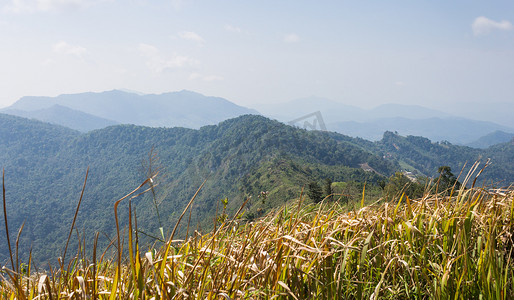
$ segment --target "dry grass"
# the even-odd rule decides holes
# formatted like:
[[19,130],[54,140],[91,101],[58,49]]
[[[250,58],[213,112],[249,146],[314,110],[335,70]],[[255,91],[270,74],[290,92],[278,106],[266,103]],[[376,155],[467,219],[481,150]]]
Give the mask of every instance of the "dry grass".
[[[510,190],[493,192],[478,188],[457,190],[451,198],[433,195],[414,200],[400,196],[397,201],[365,206],[356,211],[347,212],[336,203],[303,206],[301,201],[293,206],[284,207],[255,222],[247,223],[236,217],[221,223],[211,234],[201,235],[196,232],[185,241],[173,241],[173,233],[163,248],[145,252],[139,247],[133,226],[134,221],[132,214],[127,232],[128,250],[121,249],[124,236],[118,232],[119,253],[113,259],[105,259],[95,248],[93,258],[86,258],[82,249],[71,262],[45,274],[33,274],[5,267],[1,273],[0,296],[5,299],[264,299],[278,298],[305,299],[393,298],[398,299],[506,299],[514,293],[514,271],[512,261],[514,221],[514,192]],[[119,201],[137,193],[138,189]],[[138,188],[143,189],[148,180]]]

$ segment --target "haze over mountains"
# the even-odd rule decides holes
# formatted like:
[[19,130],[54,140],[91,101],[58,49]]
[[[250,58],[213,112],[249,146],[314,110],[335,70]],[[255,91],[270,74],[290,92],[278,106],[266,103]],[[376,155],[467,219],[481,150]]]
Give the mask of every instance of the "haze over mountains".
[[[6,171],[7,196],[14,229],[26,221],[26,232],[22,237],[23,247],[35,246],[39,249],[33,258],[43,261],[59,251],[69,225],[66,218],[74,213],[74,200],[79,193],[86,168],[91,167],[82,214],[79,220],[86,230],[85,235],[91,238],[96,230],[113,235],[112,203],[146,178],[150,163],[161,170],[160,192],[154,200],[147,196],[136,203],[141,229],[152,234],[163,224],[172,224],[187,201],[204,180],[209,179],[197,199],[192,217],[196,225],[211,226],[217,201],[226,197],[230,199],[228,210],[234,210],[249,196],[256,198],[248,203],[247,217],[251,219],[298,196],[301,187],[313,181],[332,180],[342,182],[355,182],[377,188],[398,170],[407,171],[415,175],[435,177],[439,166],[446,165],[457,171],[468,169],[474,161],[492,158],[494,163],[481,176],[481,182],[514,182],[514,144],[512,130],[508,127],[489,122],[458,118],[446,113],[418,106],[387,104],[371,109],[364,109],[320,98],[305,98],[256,110],[239,106],[223,98],[211,97],[188,91],[150,95],[115,90],[99,93],[85,93],[52,97],[24,97],[0,113],[0,164]],[[319,122],[323,119],[328,132],[307,130],[286,124],[308,115],[320,110]],[[476,140],[475,146],[488,149],[479,149],[456,145]],[[7,258],[5,243],[0,243],[0,260]],[[164,216],[162,220],[156,219],[155,199]],[[258,195],[263,191],[270,192],[267,201],[259,200]],[[270,120],[259,113],[279,119]],[[96,216],[90,221],[87,216]]]
[[[216,124],[224,120],[246,114],[257,114],[257,111],[239,106],[225,99],[217,97],[208,97],[194,92],[183,90],[183,91],[160,94],[139,94],[132,92],[113,90],[99,93],[86,93],[62,95],[55,97],[23,97],[11,106],[0,111],[1,112],[20,116],[33,118],[44,121],[51,121],[47,118],[41,118],[42,115],[52,115],[53,119],[52,123],[70,127],[77,130],[86,131],[78,126],[68,126],[69,114],[77,114],[81,112],[81,116],[92,124],[87,128],[98,129],[114,124],[131,124],[155,127],[175,127],[198,128],[202,126]],[[53,113],[56,109],[60,109],[62,114]],[[59,107],[65,107],[71,109],[66,112]]]
[[[448,141],[455,144],[475,146],[483,148],[499,143],[510,141],[509,135],[514,132],[514,123],[509,120],[502,124],[512,124],[512,126],[501,125],[494,122],[456,116],[450,113],[415,105],[385,104],[369,109],[365,109],[333,101],[325,98],[315,97],[307,97],[275,105],[263,105],[257,108],[262,113],[282,121],[287,122],[315,111],[320,111],[328,131],[335,131],[347,135],[376,141],[381,139],[385,131],[393,131],[405,136],[410,135],[426,137],[433,141]],[[493,135],[488,138],[479,140],[483,137],[497,131],[506,133],[502,135]]]
[[510,128],[514,128],[514,118],[512,118],[512,112],[514,112],[514,103],[487,101],[482,102],[466,103],[467,104],[457,103],[448,103],[446,111],[451,114],[457,116],[472,119],[488,121],[491,121]]
[[34,110],[25,110],[13,108],[9,108],[2,112],[12,115],[33,119],[60,125],[83,132],[87,132],[91,130],[98,129],[113,125],[120,124],[117,122],[103,118],[77,110],[76,110],[57,104],[52,105],[52,106]]
[[[60,125],[84,132],[117,124],[131,124],[155,127],[184,127],[197,129],[206,125],[214,125],[227,119],[247,114],[262,114],[286,123],[312,113],[319,111],[328,131],[333,131],[355,137],[376,141],[381,139],[385,131],[392,131],[405,136],[410,135],[426,137],[433,141],[448,141],[455,144],[484,148],[495,144],[507,142],[514,137],[514,121],[507,117],[509,110],[508,104],[499,105],[501,117],[494,119],[492,111],[496,108],[485,105],[473,105],[463,106],[463,111],[458,117],[450,107],[446,112],[415,105],[385,104],[371,109],[365,109],[319,97],[308,97],[283,103],[260,105],[253,109],[240,106],[222,98],[206,96],[186,90],[161,94],[144,94],[127,90],[113,90],[99,93],[86,93],[63,95],[55,97],[23,97],[11,106],[0,110],[0,112],[35,119]],[[479,107],[484,113],[476,112]]]

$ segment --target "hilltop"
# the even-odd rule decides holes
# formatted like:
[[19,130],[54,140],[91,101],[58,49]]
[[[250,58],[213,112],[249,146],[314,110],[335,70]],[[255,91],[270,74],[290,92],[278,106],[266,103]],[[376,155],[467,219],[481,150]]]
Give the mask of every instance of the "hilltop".
[[[58,253],[76,206],[87,167],[89,174],[82,206],[77,221],[86,239],[91,239],[95,232],[104,232],[107,238],[113,234],[112,208],[114,202],[153,173],[159,173],[154,193],[134,200],[140,230],[153,237],[159,237],[159,227],[166,232],[186,203],[205,179],[205,185],[197,198],[191,214],[191,222],[201,231],[210,231],[220,199],[227,199],[227,212],[233,212],[249,197],[245,214],[248,219],[257,218],[272,209],[299,197],[302,187],[307,188],[311,182],[323,183],[325,179],[346,184],[358,182],[361,190],[365,182],[369,191],[380,188],[398,170],[408,171],[416,176],[437,178],[438,167],[447,165],[458,174],[462,170],[465,174],[476,160],[491,158],[492,164],[481,175],[476,184],[498,183],[500,187],[514,182],[513,162],[514,144],[510,142],[485,149],[478,149],[431,141],[425,138],[412,136],[405,137],[387,131],[380,141],[374,142],[335,133],[299,129],[261,116],[247,115],[198,129],[176,128],[155,128],[132,125],[119,125],[84,133],[63,127],[12,116],[0,114],[0,163],[6,170],[7,203],[12,228],[19,228],[24,221],[25,227],[20,243],[23,247],[35,246],[38,250],[33,253],[35,260],[46,260]],[[124,202],[120,208],[120,218],[125,220],[128,203]],[[5,243],[0,243],[0,252],[5,260]],[[23,248],[21,253],[28,253],[28,248]]]
[[[313,181],[322,181],[325,177],[335,181],[358,181],[372,184],[384,179],[396,170],[398,166],[350,142],[334,140],[324,133],[294,128],[259,116],[248,115],[228,120],[217,125],[203,127],[198,130],[182,128],[154,128],[131,125],[119,125],[84,133],[32,120],[0,114],[0,164],[5,168],[8,210],[12,228],[19,228],[24,221],[25,227],[20,245],[35,247],[34,260],[49,259],[59,252],[75,209],[87,168],[89,173],[85,194],[77,223],[87,238],[92,238],[95,232],[102,232],[109,236],[113,234],[112,206],[114,202],[146,178],[149,172],[159,171],[154,198],[149,195],[134,201],[140,229],[150,235],[159,235],[159,226],[167,231],[186,203],[203,181],[208,180],[198,196],[192,214],[192,222],[209,230],[219,199],[228,198],[228,210],[232,211],[249,197],[253,197],[248,206],[248,215],[256,217],[277,206],[299,196],[302,187]],[[128,202],[120,206],[120,218],[125,219]],[[261,201],[258,197],[261,191],[270,192],[267,201]],[[363,171],[362,164],[370,165],[376,172]],[[1,251],[5,260],[6,244],[0,243]],[[28,248],[23,248],[23,253],[28,253]]]

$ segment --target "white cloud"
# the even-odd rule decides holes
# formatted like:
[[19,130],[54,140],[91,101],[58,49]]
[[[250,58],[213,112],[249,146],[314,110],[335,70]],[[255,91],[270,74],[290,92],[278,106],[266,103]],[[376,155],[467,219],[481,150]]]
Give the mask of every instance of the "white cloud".
[[194,32],[188,31],[184,31],[179,33],[179,37],[185,40],[193,41],[199,43],[199,44],[203,44],[205,41],[201,36]]
[[510,30],[514,27],[513,26],[509,21],[503,20],[500,22],[494,21],[482,16],[476,18],[472,24],[472,29],[475,36],[487,34],[493,30]]
[[300,41],[300,37],[296,34],[292,33],[291,34],[287,34],[284,38],[284,42],[291,43],[299,42]]
[[242,29],[241,28],[230,25],[225,25],[224,28],[226,31],[237,33],[241,33],[242,31]]
[[61,41],[53,45],[53,50],[55,53],[75,56],[82,59],[87,52],[87,49],[83,47],[75,45],[71,45],[65,41]]
[[200,63],[199,61],[190,57],[186,56],[178,55],[174,53],[171,57],[163,57],[160,52],[157,48],[151,45],[145,44],[140,44],[138,48],[142,56],[147,57],[147,66],[156,72],[162,72],[166,70],[173,69],[188,67],[193,67],[199,65]]
[[37,12],[58,11],[84,8],[103,1],[109,1],[107,0],[11,0],[8,4],[3,7],[4,11],[12,12],[17,13],[29,13]]
[[406,85],[405,82],[401,81],[396,81],[394,84],[399,87],[402,87]]

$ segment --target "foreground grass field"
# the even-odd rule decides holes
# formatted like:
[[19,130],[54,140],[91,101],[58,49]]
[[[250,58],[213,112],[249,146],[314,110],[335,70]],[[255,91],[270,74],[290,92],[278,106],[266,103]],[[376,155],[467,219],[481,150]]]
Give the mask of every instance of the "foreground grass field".
[[[514,194],[511,190],[493,191],[477,188],[456,190],[451,197],[431,194],[416,200],[400,195],[394,202],[380,202],[365,206],[364,201],[351,211],[335,202],[304,206],[301,200],[295,205],[284,207],[255,222],[248,223],[239,218],[242,210],[232,218],[222,218],[212,233],[203,236],[196,232],[184,241],[174,241],[172,234],[162,248],[148,251],[138,247],[134,218],[128,219],[130,230],[118,230],[117,251],[115,257],[107,259],[95,246],[93,257],[86,257],[83,248],[67,265],[61,264],[46,273],[33,272],[30,262],[22,264],[14,256],[10,265],[3,267],[0,279],[0,296],[4,299],[267,299],[275,298],[308,299],[509,299],[514,293],[513,243],[514,221]],[[146,180],[139,188],[115,204],[115,212],[120,201],[125,201],[140,191],[150,180]],[[187,207],[182,215],[187,218]]]

